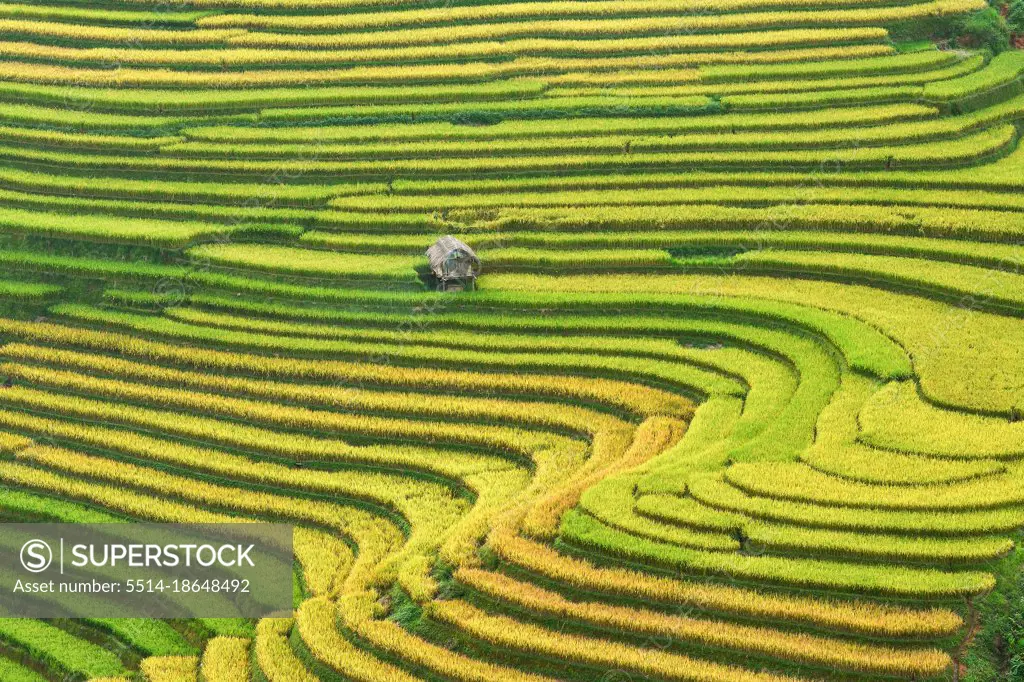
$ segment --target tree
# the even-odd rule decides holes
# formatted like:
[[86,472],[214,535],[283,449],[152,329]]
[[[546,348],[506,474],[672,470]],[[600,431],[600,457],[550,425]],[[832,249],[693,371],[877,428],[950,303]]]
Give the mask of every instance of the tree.
[[[984,47],[996,54],[1010,48],[1010,27],[1007,22],[997,10],[991,7],[977,12],[966,19],[960,33],[961,37],[966,38],[974,45],[978,47]],[[1023,0],[1015,0],[1019,5]]]
[[1024,35],[1024,0],[1011,0],[1007,16],[1007,22],[1011,31],[1015,34],[1020,35]]

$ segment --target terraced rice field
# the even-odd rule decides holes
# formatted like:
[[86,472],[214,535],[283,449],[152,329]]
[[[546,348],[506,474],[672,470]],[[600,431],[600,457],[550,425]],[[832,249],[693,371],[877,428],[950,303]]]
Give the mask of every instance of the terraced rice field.
[[[1024,524],[1024,155],[1024,52],[935,48],[937,26],[985,9],[984,0],[450,0],[193,0],[180,6],[148,0],[0,2],[0,440],[0,517],[8,522],[287,520],[296,526],[295,618],[258,620],[0,620],[0,679],[186,682],[672,680],[1021,680],[1019,530]],[[424,249],[445,233],[464,239],[484,261],[477,292],[437,293],[426,283]]]

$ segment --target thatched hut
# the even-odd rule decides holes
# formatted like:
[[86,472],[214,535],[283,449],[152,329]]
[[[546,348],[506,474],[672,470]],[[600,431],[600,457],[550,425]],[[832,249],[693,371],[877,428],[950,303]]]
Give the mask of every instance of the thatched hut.
[[431,271],[438,284],[438,289],[442,291],[458,291],[475,289],[475,281],[480,272],[480,260],[470,247],[455,237],[448,235],[439,238],[426,252]]

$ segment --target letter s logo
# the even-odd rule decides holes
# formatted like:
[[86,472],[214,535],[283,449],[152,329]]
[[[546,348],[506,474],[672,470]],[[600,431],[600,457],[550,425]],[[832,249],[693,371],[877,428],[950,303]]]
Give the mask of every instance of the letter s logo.
[[30,572],[35,573],[40,573],[46,570],[52,562],[52,551],[47,542],[37,539],[33,539],[25,543],[21,549],[20,558],[23,567]]

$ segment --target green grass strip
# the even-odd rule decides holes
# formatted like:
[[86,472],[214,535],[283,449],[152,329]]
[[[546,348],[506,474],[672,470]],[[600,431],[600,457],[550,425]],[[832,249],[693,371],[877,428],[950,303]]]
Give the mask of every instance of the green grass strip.
[[992,588],[993,580],[989,574],[977,572],[955,572],[880,565],[852,564],[814,559],[797,559],[769,556],[750,556],[738,562],[736,554],[698,551],[644,539],[613,529],[582,513],[570,511],[562,519],[561,536],[575,545],[608,553],[628,561],[637,561],[689,573],[728,576],[738,580],[777,583],[799,588],[920,598],[947,598],[980,594]]
[[77,638],[52,625],[41,621],[22,619],[0,619],[0,638],[26,651],[33,658],[68,674],[89,677],[101,677],[123,675],[125,671],[121,662],[117,656],[99,646]]

